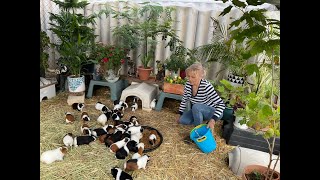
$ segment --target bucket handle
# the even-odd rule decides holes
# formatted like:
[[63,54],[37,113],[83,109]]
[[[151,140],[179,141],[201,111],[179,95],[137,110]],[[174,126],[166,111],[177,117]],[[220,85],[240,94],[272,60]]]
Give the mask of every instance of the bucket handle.
[[197,142],[200,142],[205,141],[207,137],[206,136],[202,136],[202,137],[197,139]]

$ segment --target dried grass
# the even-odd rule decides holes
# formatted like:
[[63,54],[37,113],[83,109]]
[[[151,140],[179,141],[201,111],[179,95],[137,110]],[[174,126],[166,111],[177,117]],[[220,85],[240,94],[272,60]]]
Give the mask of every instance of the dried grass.
[[[179,102],[175,100],[168,99],[164,102],[163,109],[159,112],[155,111],[147,112],[141,110],[141,101],[140,108],[135,112],[126,109],[124,119],[128,119],[130,116],[135,115],[141,124],[156,128],[163,135],[163,142],[160,147],[153,151],[147,153],[151,158],[147,165],[146,170],[140,170],[128,172],[134,179],[153,180],[179,180],[183,179],[206,180],[236,180],[241,178],[236,176],[229,170],[225,160],[227,154],[233,147],[225,144],[225,140],[221,138],[221,123],[217,123],[214,134],[217,142],[217,148],[213,153],[205,154],[194,144],[186,144],[182,140],[190,131],[194,127],[190,126],[176,124],[175,120],[177,116],[175,113],[178,108]],[[88,145],[69,148],[67,153],[62,161],[57,161],[48,165],[40,162],[40,179],[66,179],[70,180],[89,179],[114,179],[110,173],[110,169],[117,166],[123,169],[124,160],[119,160],[115,158],[114,154],[110,153],[104,144],[100,144],[98,140]],[[80,118],[81,112],[77,112],[67,105],[67,93],[60,93],[52,99],[42,101],[40,104],[40,154],[45,151],[53,149],[63,145],[62,139],[65,134],[70,132],[76,135],[80,135],[80,129],[81,123]],[[101,114],[94,108],[95,102],[100,101],[109,107],[113,107],[113,103],[110,99],[109,89],[105,86],[96,90],[91,99],[85,99],[85,106],[84,110],[88,112],[91,119],[88,125],[95,128],[100,126],[96,121],[97,117]],[[72,124],[66,124],[64,118],[64,113],[68,111],[75,115],[76,121]]]

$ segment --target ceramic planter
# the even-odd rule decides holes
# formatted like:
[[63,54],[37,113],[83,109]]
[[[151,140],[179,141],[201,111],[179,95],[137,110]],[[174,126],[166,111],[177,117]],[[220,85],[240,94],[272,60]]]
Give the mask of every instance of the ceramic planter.
[[164,82],[163,89],[164,92],[169,93],[181,95],[183,95],[184,91],[184,85],[182,84],[177,84]]
[[84,92],[85,90],[85,76],[77,77],[71,76],[73,75],[67,77],[68,81],[68,86],[69,92]]

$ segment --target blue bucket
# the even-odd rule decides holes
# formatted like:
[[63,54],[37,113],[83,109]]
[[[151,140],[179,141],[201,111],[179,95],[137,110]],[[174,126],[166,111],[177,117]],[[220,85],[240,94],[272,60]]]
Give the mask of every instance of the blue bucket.
[[190,139],[194,141],[200,149],[201,151],[205,153],[209,153],[216,149],[216,142],[214,138],[210,129],[211,128],[207,128],[207,124],[201,124],[197,126],[190,132]]

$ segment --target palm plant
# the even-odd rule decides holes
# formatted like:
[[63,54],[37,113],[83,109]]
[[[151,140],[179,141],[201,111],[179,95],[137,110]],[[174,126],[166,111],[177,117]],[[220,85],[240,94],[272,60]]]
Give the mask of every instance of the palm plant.
[[94,29],[88,26],[89,24],[94,25],[96,15],[85,16],[80,13],[75,13],[79,9],[83,9],[89,4],[87,1],[69,0],[62,1],[56,0],[51,0],[59,6],[60,10],[59,14],[50,13],[51,26],[50,30],[57,35],[59,39],[58,43],[54,44],[57,50],[60,55],[59,61],[70,69],[71,74],[76,76],[80,76],[81,72],[81,67],[86,64],[91,63],[88,60],[88,56],[94,43]]

